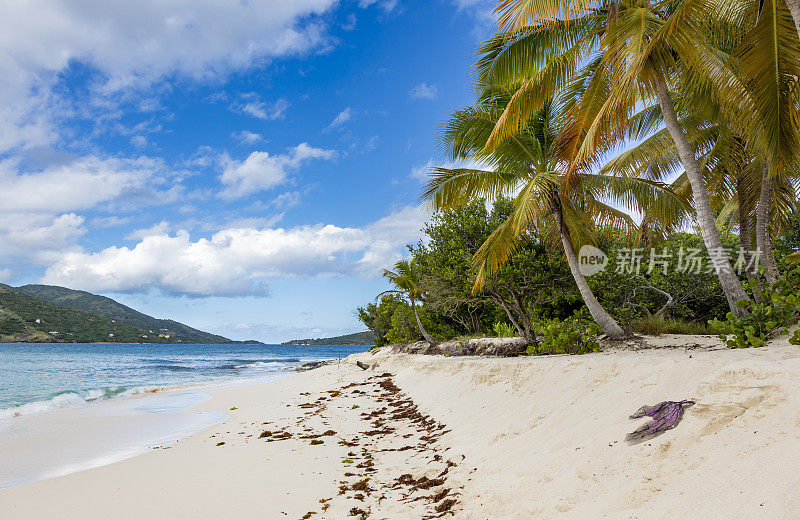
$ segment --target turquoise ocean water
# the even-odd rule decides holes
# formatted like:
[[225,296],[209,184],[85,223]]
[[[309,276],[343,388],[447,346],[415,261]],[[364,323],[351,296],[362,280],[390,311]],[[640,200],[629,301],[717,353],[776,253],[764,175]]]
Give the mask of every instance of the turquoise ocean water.
[[207,383],[267,380],[281,375],[305,362],[339,358],[368,348],[357,346],[302,346],[226,344],[222,345],[168,344],[38,344],[0,344],[0,419],[37,413],[92,402],[146,393],[166,387]]

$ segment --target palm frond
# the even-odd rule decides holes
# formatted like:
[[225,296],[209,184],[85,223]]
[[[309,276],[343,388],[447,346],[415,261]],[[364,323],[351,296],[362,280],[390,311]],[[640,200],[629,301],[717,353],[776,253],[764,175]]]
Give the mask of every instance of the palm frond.
[[478,198],[482,198],[491,200],[502,194],[508,194],[521,183],[522,177],[516,173],[510,173],[488,170],[461,168],[452,169],[436,167],[429,172],[430,180],[427,184],[421,198],[430,202],[435,210],[456,207]]

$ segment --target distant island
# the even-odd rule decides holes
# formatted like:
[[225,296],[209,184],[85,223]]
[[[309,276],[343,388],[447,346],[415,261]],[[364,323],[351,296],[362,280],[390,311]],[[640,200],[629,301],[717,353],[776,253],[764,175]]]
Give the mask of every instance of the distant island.
[[326,338],[306,339],[301,339],[293,340],[282,343],[282,345],[346,345],[369,346],[375,345],[375,340],[372,332],[367,331],[350,334]]
[[82,342],[145,343],[261,343],[253,340],[242,342],[199,330],[173,320],[159,319],[146,315],[107,297],[62,287],[45,285],[27,285],[16,288],[0,283],[0,342]]

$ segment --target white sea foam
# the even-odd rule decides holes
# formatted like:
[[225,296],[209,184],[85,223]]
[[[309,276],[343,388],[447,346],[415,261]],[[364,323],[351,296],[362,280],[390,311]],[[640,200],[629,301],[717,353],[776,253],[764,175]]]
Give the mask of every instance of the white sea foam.
[[83,405],[87,403],[107,400],[118,397],[124,398],[156,393],[169,389],[164,386],[143,386],[127,389],[120,387],[115,387],[99,389],[92,389],[82,393],[74,392],[67,392],[61,393],[49,399],[39,401],[35,401],[4,409],[0,409],[0,419],[4,419],[47,412],[54,410]]
[[100,399],[104,397],[106,393],[104,390],[98,389],[94,389],[87,392],[85,400],[88,401],[96,400]]
[[0,419],[34,414],[77,405],[83,404],[87,401],[78,394],[70,392],[60,394],[48,400],[31,402],[15,407],[0,410]]
[[276,368],[274,369],[282,368],[287,366],[287,364],[283,362],[271,362],[256,361],[258,362],[236,365],[233,367],[236,369],[242,369],[265,368]]

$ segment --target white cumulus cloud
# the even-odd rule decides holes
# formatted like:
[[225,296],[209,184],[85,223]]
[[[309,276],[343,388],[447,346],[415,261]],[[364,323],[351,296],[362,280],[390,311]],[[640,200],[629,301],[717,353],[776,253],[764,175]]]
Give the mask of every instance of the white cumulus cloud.
[[170,224],[166,221],[162,221],[148,228],[139,229],[132,232],[125,236],[125,240],[140,240],[149,237],[149,236],[162,235],[166,233],[170,230]]
[[110,157],[89,156],[76,158],[63,155],[53,155],[46,165],[35,168],[28,166],[17,157],[0,161],[0,259],[6,261],[14,259],[20,262],[38,265],[50,263],[62,252],[78,250],[77,241],[85,232],[84,217],[75,212],[94,208],[113,215],[94,217],[89,224],[99,229],[126,224],[131,219],[118,214],[125,211],[174,201],[183,191],[179,184],[174,184],[174,172],[169,171],[161,160],[144,157],[132,159]]
[[35,211],[53,213],[90,208],[102,202],[113,200],[127,191],[134,191],[144,189],[153,177],[164,174],[164,166],[161,161],[145,157],[134,159],[104,158],[96,156],[87,156],[50,166],[38,171],[21,171],[17,160],[11,159],[0,162],[0,212]]
[[271,278],[325,277],[348,275],[377,276],[380,270],[400,258],[405,244],[417,240],[426,216],[418,207],[406,207],[363,227],[341,227],[329,224],[289,228],[225,228],[206,238],[192,239],[187,231],[178,231],[174,236],[165,233],[146,236],[132,248],[110,247],[94,253],[69,252],[47,269],[41,282],[94,291],[133,292],[157,288],[169,293],[193,296],[226,296],[263,294]]
[[259,151],[252,152],[244,161],[236,161],[227,156],[222,157],[222,163],[224,170],[220,180],[225,187],[221,193],[222,198],[232,199],[239,198],[260,191],[269,189],[285,182],[289,171],[298,169],[304,164],[314,159],[325,160],[333,159],[336,155],[336,151],[316,148],[306,143],[302,143],[283,154],[272,155],[267,152]]
[[0,260],[7,261],[17,258],[24,258],[27,262],[39,265],[46,265],[56,261],[69,251],[77,251],[76,240],[85,233],[84,217],[71,213],[62,214],[54,217],[49,215],[31,214],[10,214],[0,214]]

